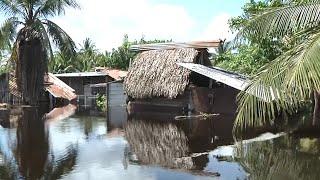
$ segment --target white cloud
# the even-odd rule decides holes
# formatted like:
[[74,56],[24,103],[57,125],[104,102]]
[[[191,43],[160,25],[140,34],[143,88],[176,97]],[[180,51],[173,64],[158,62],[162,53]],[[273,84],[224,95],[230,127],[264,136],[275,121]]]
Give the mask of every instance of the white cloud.
[[233,39],[235,35],[231,32],[228,23],[228,21],[232,16],[226,13],[223,13],[213,17],[211,21],[205,29],[203,33],[199,36],[199,39],[206,40],[215,40],[220,39],[225,40],[223,39],[232,40],[232,37]]
[[109,50],[120,45],[124,34],[128,34],[130,39],[140,39],[143,35],[147,39],[173,39],[177,41],[184,41],[192,39],[192,31],[195,26],[195,20],[188,13],[184,7],[176,5],[164,4],[159,4],[152,3],[148,0],[115,0],[79,0],[81,6],[80,10],[67,9],[65,16],[58,17],[54,19],[61,27],[67,31],[77,44],[81,43],[86,37],[91,38],[96,44],[99,49],[104,50]]

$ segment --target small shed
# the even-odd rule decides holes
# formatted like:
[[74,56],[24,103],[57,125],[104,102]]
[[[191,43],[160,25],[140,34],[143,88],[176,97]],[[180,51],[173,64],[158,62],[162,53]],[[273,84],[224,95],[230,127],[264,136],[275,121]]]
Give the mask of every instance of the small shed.
[[[215,48],[219,46],[220,41],[210,41],[206,42],[176,43],[164,43],[134,46],[132,49],[140,51],[128,71],[128,74],[124,82],[124,88],[130,100],[129,112],[150,111],[162,111],[177,112],[181,114],[192,113],[214,113],[235,115],[236,109],[236,97],[241,88],[232,85],[234,84],[245,84],[246,80],[243,76],[217,68],[212,67],[209,57],[208,48]],[[200,67],[196,70],[193,68],[187,68],[187,66],[196,65]],[[214,74],[214,76],[209,76],[207,72]],[[203,72],[204,68],[209,71]]]
[[127,74],[127,71],[124,71],[116,69],[97,68],[96,71],[103,72],[107,74],[113,80],[105,83],[95,84],[90,86],[93,88],[101,87],[106,89],[107,108],[108,128],[110,129],[117,128],[121,128],[127,119],[126,106],[126,101],[127,97],[124,91],[123,85],[123,81]]
[[67,73],[61,74],[56,74],[55,76],[62,80],[68,85],[75,90],[75,92],[78,96],[78,101],[80,106],[91,109],[96,107],[96,102],[97,95],[106,95],[108,103],[108,108],[116,117],[117,111],[124,111],[123,105],[125,104],[126,96],[123,89],[123,80],[127,73],[128,72],[116,69],[112,69],[103,67],[97,67],[94,72]]
[[73,89],[74,89],[77,96],[78,105],[85,108],[88,107],[94,107],[95,105],[95,101],[97,94],[105,94],[105,88],[101,87],[93,88],[89,87],[93,84],[105,83],[106,82],[112,80],[106,73],[102,72],[78,72],[76,73],[71,73],[55,74],[55,76],[62,80],[65,83]]
[[109,79],[107,74],[103,72],[80,72],[78,73],[71,73],[55,74],[55,76],[62,80],[65,83],[75,90],[75,91],[78,96],[87,95],[94,95],[98,93],[105,93],[104,91],[100,92],[91,92],[90,85],[94,84],[103,83],[107,82]]

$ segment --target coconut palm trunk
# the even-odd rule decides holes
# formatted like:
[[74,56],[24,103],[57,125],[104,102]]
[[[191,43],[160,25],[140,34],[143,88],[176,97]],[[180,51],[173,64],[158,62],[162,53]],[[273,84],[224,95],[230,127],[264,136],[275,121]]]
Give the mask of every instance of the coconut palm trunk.
[[48,59],[45,51],[40,39],[40,37],[34,36],[32,30],[27,28],[22,31],[17,40],[17,53],[18,57],[16,65],[16,78],[17,76],[19,90],[22,94],[24,104],[35,105],[39,102],[39,98],[43,92],[44,88],[43,89],[44,83],[44,76],[47,71],[47,65]]

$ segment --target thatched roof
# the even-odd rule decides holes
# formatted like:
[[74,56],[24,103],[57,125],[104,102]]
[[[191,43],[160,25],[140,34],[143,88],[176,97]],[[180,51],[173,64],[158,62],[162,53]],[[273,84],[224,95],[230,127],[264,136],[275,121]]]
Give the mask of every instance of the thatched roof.
[[138,55],[129,69],[128,74],[124,82],[124,87],[128,95],[134,98],[166,97],[172,99],[183,93],[186,87],[189,83],[189,76],[191,71],[177,65],[176,63],[185,62],[190,63],[195,62],[196,58],[198,54],[198,51],[192,48],[180,48],[182,49],[162,50],[154,50],[142,52]]

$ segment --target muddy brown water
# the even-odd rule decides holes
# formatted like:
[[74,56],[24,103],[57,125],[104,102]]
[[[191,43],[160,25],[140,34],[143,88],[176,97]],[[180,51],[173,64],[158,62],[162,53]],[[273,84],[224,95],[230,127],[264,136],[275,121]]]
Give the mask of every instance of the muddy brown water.
[[220,119],[205,119],[201,120],[191,119],[177,121],[170,115],[155,115],[151,113],[136,115],[131,115],[126,119],[114,121],[102,116],[90,116],[77,112],[73,105],[55,109],[47,114],[36,108],[24,108],[19,112],[11,114],[4,110],[0,112],[0,179],[69,179],[74,180],[101,179],[130,180],[153,179],[180,179],[184,180],[207,179],[320,179],[320,137],[315,129],[313,133],[309,134],[304,133],[292,134],[277,132],[264,132],[248,135],[241,141],[235,142],[232,132],[232,117],[224,117],[224,122]]

